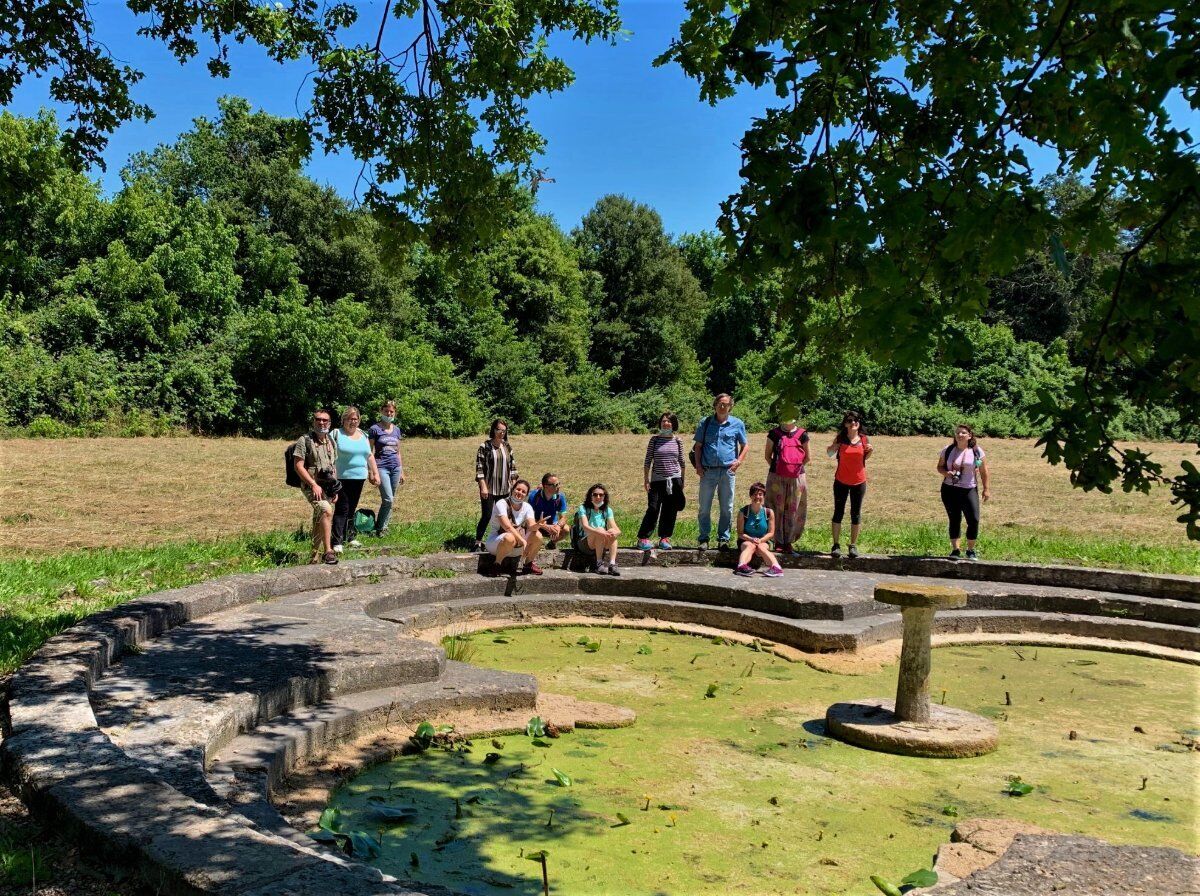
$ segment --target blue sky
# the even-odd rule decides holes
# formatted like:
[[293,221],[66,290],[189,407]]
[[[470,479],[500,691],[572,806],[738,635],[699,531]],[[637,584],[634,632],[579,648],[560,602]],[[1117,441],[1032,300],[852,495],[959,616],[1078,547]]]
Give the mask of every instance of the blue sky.
[[[673,65],[654,69],[651,61],[668,46],[684,16],[682,0],[628,0],[620,5],[627,35],[615,45],[575,43],[565,36],[550,46],[576,71],[576,83],[564,92],[530,102],[532,123],[549,141],[541,167],[556,181],[542,186],[537,198],[542,211],[553,215],[564,229],[571,229],[599,198],[609,193],[623,193],[658,210],[668,231],[676,234],[714,227],[720,202],[738,188],[739,141],[750,122],[775,100],[773,93],[745,91],[713,108],[698,99],[698,86]],[[157,112],[152,122],[127,122],[113,136],[106,153],[107,173],[94,172],[109,191],[120,187],[119,171],[132,153],[172,141],[199,116],[215,116],[217,97],[227,94],[245,96],[257,107],[280,116],[296,115],[307,107],[306,64],[274,64],[255,46],[231,48],[232,78],[211,79],[204,65],[205,55],[182,67],[161,44],[135,36],[136,22],[121,0],[95,0],[92,9],[99,37],[118,58],[145,72],[146,78],[134,88],[135,98]],[[311,177],[351,197],[360,166],[351,159],[316,155],[308,166]],[[48,101],[43,83],[26,82],[8,108],[20,114],[31,114]],[[373,38],[384,5],[360,1],[362,15],[356,31]],[[1168,105],[1177,121],[1195,125],[1197,117],[1176,92]],[[1056,158],[1042,150],[1030,153],[1035,170],[1049,174]],[[404,32],[403,22],[388,25],[397,37]]]
[[[561,226],[570,230],[603,194],[622,193],[654,207],[662,216],[667,230],[675,234],[713,227],[722,200],[738,188],[739,141],[754,114],[761,114],[765,100],[748,91],[714,108],[698,100],[698,86],[674,66],[654,68],[651,60],[667,47],[684,15],[682,1],[648,0],[622,3],[623,27],[631,33],[614,45],[576,43],[565,37],[551,45],[576,72],[576,83],[562,93],[531,102],[532,123],[549,141],[541,166],[556,182],[542,185],[538,198],[541,210],[553,215]],[[232,47],[233,76],[215,80],[207,74],[204,55],[182,67],[162,45],[135,36],[136,22],[121,0],[97,0],[92,7],[99,37],[115,56],[147,74],[134,89],[135,99],[151,106],[157,114],[151,122],[127,122],[113,136],[105,155],[108,172],[94,172],[108,191],[120,187],[120,169],[132,153],[174,140],[196,117],[216,115],[216,98],[228,94],[244,96],[256,106],[279,116],[295,115],[306,108],[305,64],[273,64],[257,47]],[[360,166],[351,159],[316,155],[308,167],[311,176],[350,197]],[[8,108],[18,114],[32,114],[49,101],[43,84],[26,82]],[[361,3],[361,26],[373,32],[382,12],[382,4]],[[393,21],[389,27],[400,35],[402,24]]]

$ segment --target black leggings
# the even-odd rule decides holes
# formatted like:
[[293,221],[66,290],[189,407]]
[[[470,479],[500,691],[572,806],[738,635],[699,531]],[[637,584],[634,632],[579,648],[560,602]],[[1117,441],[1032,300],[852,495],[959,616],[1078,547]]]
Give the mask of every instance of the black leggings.
[[683,488],[682,478],[674,478],[672,483],[673,494],[666,494],[666,481],[651,481],[648,497],[648,506],[638,532],[638,539],[648,538],[654,532],[657,524],[660,538],[668,539],[672,537],[678,511],[678,494]]
[[844,484],[835,479],[833,491],[834,499],[834,511],[832,522],[840,525],[843,519],[846,501],[849,497],[851,522],[852,525],[859,525],[861,521],[861,508],[866,489],[866,482],[852,486]]
[[941,498],[949,519],[949,538],[954,539],[960,538],[962,516],[967,518],[966,538],[971,541],[977,540],[980,515],[978,487],[964,488],[943,484],[941,488]]
[[491,515],[496,501],[502,498],[506,498],[508,495],[490,495],[486,498],[480,498],[481,513],[480,518],[477,524],[476,535],[476,541],[482,541],[485,533],[490,523]]
[[342,486],[334,506],[334,514],[332,524],[331,545],[341,545],[350,540],[354,540],[358,535],[353,523],[354,515],[358,507],[365,480],[357,479],[341,480]]

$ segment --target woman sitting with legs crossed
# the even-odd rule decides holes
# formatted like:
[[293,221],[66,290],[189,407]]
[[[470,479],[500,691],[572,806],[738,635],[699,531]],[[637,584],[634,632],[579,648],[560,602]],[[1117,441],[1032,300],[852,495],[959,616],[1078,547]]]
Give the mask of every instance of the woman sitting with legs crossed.
[[[493,507],[485,549],[495,557],[497,567],[503,572],[517,573],[517,556],[525,561],[521,573],[539,575],[544,572],[534,561],[542,546],[543,540],[531,507],[526,500],[529,490],[529,483],[521,478],[514,483],[508,496],[497,500]],[[510,568],[506,570],[504,565],[510,561]]]
[[604,485],[597,483],[588,490],[584,503],[578,508],[572,530],[572,547],[585,556],[594,555],[596,573],[620,576],[617,560],[618,541],[621,532],[615,521],[613,511],[609,504],[608,493]]
[[774,535],[776,522],[774,511],[766,505],[766,485],[757,481],[749,489],[751,503],[740,509],[737,520],[737,531],[740,554],[735,574],[742,576],[752,576],[753,571],[749,564],[756,555],[767,565],[763,575],[774,577],[782,576],[782,570],[770,548],[770,542]]

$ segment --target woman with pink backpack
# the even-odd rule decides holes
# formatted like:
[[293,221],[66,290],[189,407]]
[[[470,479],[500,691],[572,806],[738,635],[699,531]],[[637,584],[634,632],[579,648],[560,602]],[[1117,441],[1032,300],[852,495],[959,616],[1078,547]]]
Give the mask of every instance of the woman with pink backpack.
[[791,418],[768,432],[764,455],[769,467],[766,485],[768,506],[774,511],[775,521],[774,539],[776,548],[781,554],[797,555],[794,544],[802,538],[806,523],[808,498],[805,465],[808,455],[809,434],[798,423],[795,418]]

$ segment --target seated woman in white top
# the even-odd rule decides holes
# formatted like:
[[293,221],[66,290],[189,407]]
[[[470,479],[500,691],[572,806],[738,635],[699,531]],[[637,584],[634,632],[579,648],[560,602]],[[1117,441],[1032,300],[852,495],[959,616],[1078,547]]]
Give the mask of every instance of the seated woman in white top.
[[487,552],[494,556],[498,567],[503,570],[506,562],[511,560],[511,572],[517,574],[517,556],[509,556],[519,551],[519,556],[524,562],[520,573],[540,575],[544,572],[536,563],[535,559],[544,542],[532,509],[526,500],[530,487],[528,482],[522,479],[515,482],[508,497],[497,500],[492,510],[485,547]]

